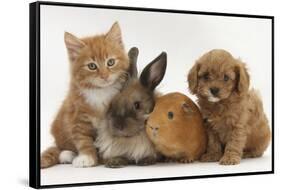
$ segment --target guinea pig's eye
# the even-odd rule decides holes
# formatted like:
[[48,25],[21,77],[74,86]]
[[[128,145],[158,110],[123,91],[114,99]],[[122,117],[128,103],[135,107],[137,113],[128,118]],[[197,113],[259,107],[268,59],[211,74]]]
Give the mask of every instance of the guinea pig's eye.
[[203,78],[205,80],[209,80],[209,73],[204,73]]
[[173,119],[174,115],[173,112],[169,111],[171,112],[168,112],[168,119],[171,119],[169,120]]
[[140,108],[140,103],[141,102],[138,101],[134,102],[134,108],[137,110],[141,109]]
[[87,65],[90,70],[96,70],[97,69],[97,65],[93,62],[92,62]]
[[229,76],[228,75],[224,75],[224,81],[228,81],[229,80]]

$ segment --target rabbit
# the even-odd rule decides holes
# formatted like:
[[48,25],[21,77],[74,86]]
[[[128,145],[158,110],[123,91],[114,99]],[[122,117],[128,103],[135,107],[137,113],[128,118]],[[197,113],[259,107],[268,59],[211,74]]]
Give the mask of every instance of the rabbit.
[[97,129],[97,136],[95,144],[99,151],[99,155],[106,167],[113,168],[120,168],[130,164],[143,165],[148,165],[156,163],[158,156],[153,144],[149,139],[145,131],[145,123],[148,117],[149,113],[151,113],[154,107],[156,94],[155,89],[157,85],[161,82],[165,74],[167,63],[167,54],[163,52],[144,68],[139,78],[136,64],[138,55],[138,48],[132,48],[129,52],[129,57],[131,61],[129,72],[129,79],[119,94],[115,96],[110,105],[102,126]]

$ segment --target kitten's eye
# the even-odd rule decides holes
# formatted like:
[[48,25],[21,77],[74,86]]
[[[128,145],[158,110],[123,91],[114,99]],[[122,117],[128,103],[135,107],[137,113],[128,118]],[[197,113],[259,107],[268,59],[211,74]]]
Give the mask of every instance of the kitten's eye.
[[96,64],[92,62],[93,63],[89,63],[88,66],[88,68],[91,70],[96,70],[97,69],[97,65]]
[[173,112],[169,111],[171,112],[168,112],[168,119],[172,120],[174,116]]
[[134,108],[137,110],[141,109],[140,108],[140,103],[141,102],[138,101],[134,102]]
[[111,59],[113,58],[109,59],[107,62],[107,65],[110,67],[114,65],[115,63],[115,59]]
[[209,73],[205,73],[203,76],[204,81],[205,80],[209,80]]
[[224,81],[228,81],[229,80],[229,76],[228,75],[224,75]]

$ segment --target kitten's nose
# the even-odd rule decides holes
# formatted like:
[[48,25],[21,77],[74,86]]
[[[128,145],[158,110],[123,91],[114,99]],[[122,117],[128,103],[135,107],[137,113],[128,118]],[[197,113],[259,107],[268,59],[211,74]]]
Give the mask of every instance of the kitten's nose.
[[211,89],[210,87],[210,91],[213,95],[217,95],[219,93],[220,89],[216,87],[212,87]]
[[108,79],[109,75],[108,73],[102,72],[100,74],[100,78],[106,80]]
[[100,77],[105,80],[109,79],[108,78],[108,75],[101,75]]

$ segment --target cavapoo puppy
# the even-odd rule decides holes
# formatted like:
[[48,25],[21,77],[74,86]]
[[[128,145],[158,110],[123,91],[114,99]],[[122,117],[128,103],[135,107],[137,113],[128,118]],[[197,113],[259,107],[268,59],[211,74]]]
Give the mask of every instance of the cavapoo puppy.
[[271,134],[269,127],[268,121],[264,112],[261,99],[255,90],[249,90],[250,78],[244,63],[237,59],[233,58],[231,54],[225,50],[215,49],[205,54],[198,59],[188,75],[189,90],[198,97],[198,102],[205,120],[208,136],[208,143],[206,153],[202,155],[201,160],[206,162],[217,161],[223,165],[232,165],[240,163],[241,158],[258,157],[262,156],[268,145],[270,140]]

